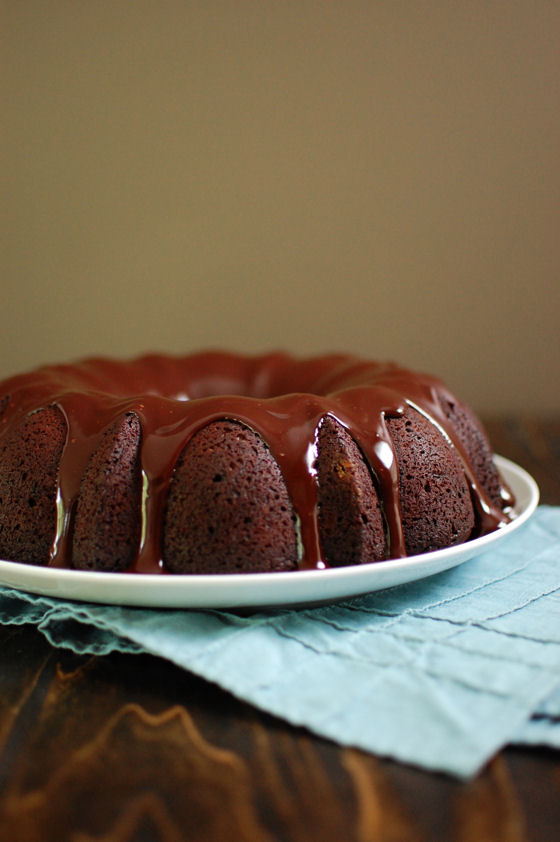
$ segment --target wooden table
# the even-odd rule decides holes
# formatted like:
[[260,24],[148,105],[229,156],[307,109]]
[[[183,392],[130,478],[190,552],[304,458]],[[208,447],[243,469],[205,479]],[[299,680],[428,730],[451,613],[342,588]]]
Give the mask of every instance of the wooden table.
[[[508,748],[495,758],[477,779],[465,784],[353,750],[343,749],[255,710],[208,683],[154,657],[116,654],[104,657],[79,657],[51,647],[34,628],[2,627],[0,633],[0,842],[51,840],[58,842],[173,842],[180,840],[323,842],[416,842],[491,842],[560,839],[560,753],[551,751]],[[514,417],[486,421],[495,450],[523,465],[539,482],[543,502],[560,505],[560,422]]]

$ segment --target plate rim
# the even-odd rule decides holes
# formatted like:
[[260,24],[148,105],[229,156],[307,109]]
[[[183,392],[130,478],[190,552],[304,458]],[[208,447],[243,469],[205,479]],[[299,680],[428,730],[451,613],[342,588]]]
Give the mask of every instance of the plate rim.
[[456,546],[404,558],[325,570],[305,570],[263,573],[229,574],[132,574],[39,567],[18,562],[0,560],[0,586],[44,596],[76,601],[145,608],[222,609],[230,608],[293,607],[346,599],[424,578],[463,563],[518,529],[532,516],[539,502],[539,489],[533,477],[523,468],[507,458],[497,455],[494,459],[506,482],[512,487],[517,499],[515,519],[496,531]]

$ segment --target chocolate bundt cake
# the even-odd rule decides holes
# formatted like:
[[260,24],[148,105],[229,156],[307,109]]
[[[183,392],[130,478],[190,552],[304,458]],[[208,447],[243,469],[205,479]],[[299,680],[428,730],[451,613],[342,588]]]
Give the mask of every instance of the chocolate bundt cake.
[[180,357],[152,355],[126,362],[98,358],[67,365],[45,367],[0,383],[0,558],[32,564],[106,571],[201,573],[265,572],[353,565],[410,555],[455,545],[493,530],[507,521],[512,500],[495,467],[487,438],[477,418],[434,377],[416,374],[393,364],[381,364],[339,354],[299,360],[280,352],[253,358],[219,351]]

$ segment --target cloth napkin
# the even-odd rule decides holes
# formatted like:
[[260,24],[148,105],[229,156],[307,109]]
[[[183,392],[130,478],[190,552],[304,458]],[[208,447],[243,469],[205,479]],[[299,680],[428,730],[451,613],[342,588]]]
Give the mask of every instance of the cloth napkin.
[[80,603],[35,596],[8,588],[0,589],[0,622],[10,624],[34,623],[54,646],[71,648],[75,653],[147,652],[167,659],[215,683],[257,707],[340,744],[464,778],[472,776],[504,745],[514,742],[560,748],[560,507],[542,507],[525,526],[495,547],[456,568],[425,579],[336,604],[308,609],[271,611],[242,617],[225,611],[149,610]]

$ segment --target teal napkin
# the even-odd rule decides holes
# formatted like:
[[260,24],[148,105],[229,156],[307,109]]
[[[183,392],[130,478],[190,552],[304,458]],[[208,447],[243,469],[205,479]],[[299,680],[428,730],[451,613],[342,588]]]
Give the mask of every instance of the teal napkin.
[[511,537],[463,565],[430,578],[325,607],[264,612],[245,617],[223,611],[149,610],[79,603],[35,596],[8,588],[0,589],[0,621],[9,624],[34,623],[54,646],[67,647],[77,653],[146,652],[162,657],[215,683],[256,707],[341,744],[465,778],[476,773],[501,747],[513,742],[560,747],[560,508],[540,507],[531,520]]

